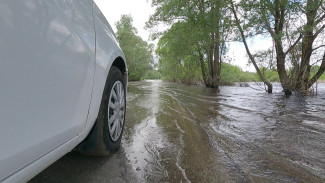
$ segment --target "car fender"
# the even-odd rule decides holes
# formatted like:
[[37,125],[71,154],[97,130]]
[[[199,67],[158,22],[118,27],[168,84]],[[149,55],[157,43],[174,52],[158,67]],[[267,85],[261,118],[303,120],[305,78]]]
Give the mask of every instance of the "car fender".
[[[104,16],[94,2],[93,9],[93,13],[95,26],[96,38],[96,67],[94,77],[94,81],[92,95],[88,115],[87,121],[85,125],[84,130],[80,133],[78,143],[84,140],[89,133],[93,126],[97,118],[100,106],[103,93],[109,71],[112,65],[116,59],[120,58],[123,62],[126,68],[125,56],[122,51],[119,45],[116,37],[111,27]],[[123,73],[126,77],[127,73]]]

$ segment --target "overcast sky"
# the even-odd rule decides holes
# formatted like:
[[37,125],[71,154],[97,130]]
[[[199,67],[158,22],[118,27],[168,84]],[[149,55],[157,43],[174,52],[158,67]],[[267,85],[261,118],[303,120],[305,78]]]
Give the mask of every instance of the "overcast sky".
[[[94,0],[103,13],[112,27],[115,32],[116,28],[115,23],[120,19],[122,14],[130,14],[133,18],[134,22],[133,23],[134,27],[138,30],[138,35],[142,37],[142,39],[146,41],[150,41],[149,38],[150,32],[144,29],[146,21],[148,21],[150,16],[154,13],[154,9],[155,8],[151,7],[150,0]],[[248,60],[245,49],[242,43],[231,43],[229,52],[228,56],[232,58],[231,64],[236,65],[240,67],[246,71],[255,71],[252,65],[247,66]],[[253,50],[264,49],[271,46],[272,42],[268,40],[261,40],[254,41],[253,46],[254,44]]]

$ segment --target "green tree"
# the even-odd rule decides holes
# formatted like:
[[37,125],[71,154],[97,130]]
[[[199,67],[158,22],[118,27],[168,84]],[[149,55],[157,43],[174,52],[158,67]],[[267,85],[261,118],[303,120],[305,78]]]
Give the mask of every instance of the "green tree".
[[126,57],[127,62],[128,66],[128,73],[130,81],[136,81],[142,79],[148,71],[153,70],[152,66],[153,64],[153,45],[148,44],[147,42],[142,40],[141,37],[137,36],[137,32],[136,28],[132,26],[133,20],[130,15],[122,15],[121,19],[117,23],[117,31],[116,35],[120,45]]
[[[272,38],[275,47],[277,71],[283,88],[286,94],[291,95],[292,91],[305,92],[321,77],[325,70],[325,44],[324,40],[325,18],[325,9],[324,0],[261,0],[257,1],[253,0],[243,0],[238,3],[232,9],[241,14],[242,21],[245,25],[244,30],[246,30],[248,35],[254,35],[259,34],[266,35]],[[311,78],[310,76],[312,65],[321,65]]]
[[[247,37],[251,37],[252,36],[251,34],[245,35],[245,34],[244,30],[249,28],[249,26],[245,25],[245,20],[244,23],[240,21],[237,14],[238,8],[235,9],[235,7],[233,1],[234,0],[230,0],[230,8],[233,14],[234,18],[235,25],[238,29],[239,33],[239,36],[245,47],[245,49],[250,60],[257,72],[257,73],[261,79],[268,88],[268,93],[272,93],[273,89],[273,85],[265,77],[263,73],[260,69],[257,63],[256,58],[256,54],[255,56],[252,54],[250,49],[247,43]],[[254,18],[251,18],[251,20],[254,20]]]
[[[195,74],[191,71],[196,69],[192,68],[199,65],[202,78],[206,87],[218,87],[221,82],[220,78],[221,62],[226,50],[226,46],[225,42],[228,34],[229,28],[228,26],[229,16],[226,16],[227,12],[225,1],[213,0],[194,0],[190,1],[186,0],[153,0],[152,5],[156,7],[156,12],[150,19],[148,23],[149,28],[161,23],[171,25],[170,29],[163,33],[159,45],[157,53],[160,57],[160,66],[167,69],[163,69],[168,72],[167,67],[177,72],[177,68],[187,69],[186,74]],[[196,75],[187,75],[190,78]],[[169,73],[172,75],[176,73]]]
[[223,85],[231,85],[235,83],[236,82],[246,82],[255,81],[259,81],[255,74],[256,73],[252,73],[241,71],[243,70],[238,67],[227,63],[222,63],[221,77],[221,81]]
[[189,84],[197,80],[199,76],[198,72],[200,67],[198,60],[199,58],[196,52],[195,47],[195,42],[188,37],[192,35],[191,30],[184,22],[179,22],[174,24],[173,24],[171,28],[160,38],[156,52],[159,57],[159,69],[165,77],[170,80],[175,81],[179,81],[184,83]]

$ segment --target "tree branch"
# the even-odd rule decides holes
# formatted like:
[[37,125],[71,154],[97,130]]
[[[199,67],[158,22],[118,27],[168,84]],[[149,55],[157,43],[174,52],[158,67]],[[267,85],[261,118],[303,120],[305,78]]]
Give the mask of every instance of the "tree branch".
[[314,51],[322,47],[325,47],[325,45],[320,45],[322,46],[319,46],[313,49],[312,51]]
[[325,24],[313,35],[313,39],[317,39],[316,38],[325,28]]
[[230,0],[231,6],[231,11],[232,11],[235,18],[235,22],[240,33],[242,38],[243,43],[245,47],[247,53],[257,72],[260,77],[265,84],[266,85],[268,86],[268,93],[272,93],[272,89],[273,87],[272,85],[264,76],[257,65],[253,55],[252,55],[250,51],[245,37],[244,32],[240,24],[240,21],[236,13],[236,11],[234,5],[233,0]]
[[[271,27],[271,26],[266,17],[266,10],[262,8],[261,10],[263,10],[261,12],[263,19],[265,25],[270,34],[271,34],[272,38],[275,38],[275,34]],[[264,6],[266,6],[265,4]]]
[[298,44],[302,37],[302,34],[300,34],[299,38],[296,40],[294,44],[289,47],[289,48],[285,53],[286,56],[289,52],[291,52],[294,47]]
[[[320,18],[315,21],[315,25],[316,25],[325,19],[325,13],[323,15],[319,17]],[[323,12],[325,12],[325,7],[323,0],[319,2],[321,3],[319,4],[321,9],[323,9]]]
[[309,89],[316,81],[317,83],[317,80],[321,77],[325,70],[325,53],[324,51],[323,60],[322,58],[322,63],[318,71],[312,78],[309,82],[308,87]]
[[[319,24],[319,23],[325,19],[325,14],[324,12],[323,16],[322,16],[318,19],[315,21],[315,25]],[[325,9],[324,10],[325,12]]]

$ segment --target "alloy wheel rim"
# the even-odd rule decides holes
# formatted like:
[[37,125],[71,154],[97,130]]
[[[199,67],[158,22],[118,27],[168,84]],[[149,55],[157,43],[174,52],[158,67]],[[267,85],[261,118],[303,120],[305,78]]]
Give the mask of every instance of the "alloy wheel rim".
[[121,135],[123,128],[124,123],[125,107],[125,96],[124,87],[121,81],[116,81],[113,86],[110,93],[108,105],[108,128],[111,139],[115,142],[118,140]]

